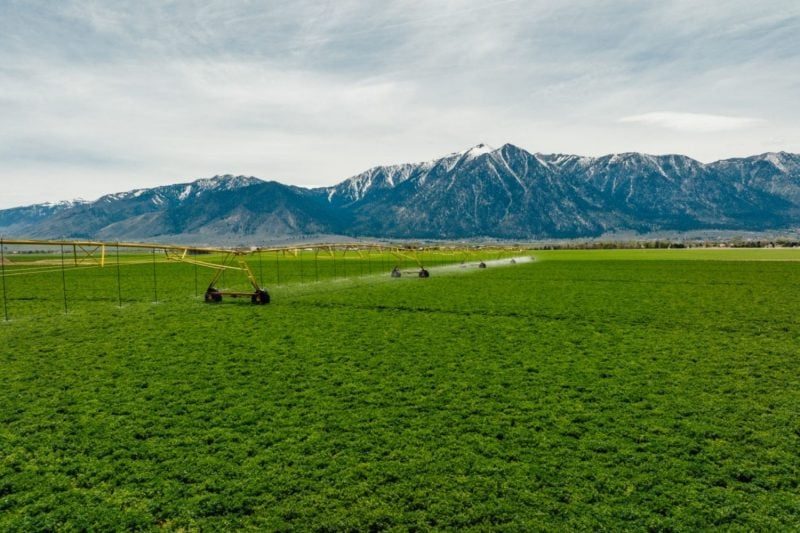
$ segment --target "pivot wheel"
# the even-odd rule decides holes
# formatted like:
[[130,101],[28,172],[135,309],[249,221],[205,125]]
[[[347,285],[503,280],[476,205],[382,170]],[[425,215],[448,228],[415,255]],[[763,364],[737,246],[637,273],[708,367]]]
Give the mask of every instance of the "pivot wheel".
[[422,278],[426,278],[430,277],[430,273],[426,269],[422,268],[421,269],[419,272],[419,277]]
[[400,278],[402,275],[400,271],[396,266],[391,272],[391,277],[394,278]]
[[218,303],[222,301],[222,294],[220,294],[218,290],[213,288],[209,288],[206,292],[204,298],[206,303]]
[[481,261],[478,266],[478,268],[484,269],[488,267],[487,266],[483,261]]
[[267,291],[263,290],[257,290],[251,297],[251,302],[254,304],[262,305],[270,303],[270,297]]

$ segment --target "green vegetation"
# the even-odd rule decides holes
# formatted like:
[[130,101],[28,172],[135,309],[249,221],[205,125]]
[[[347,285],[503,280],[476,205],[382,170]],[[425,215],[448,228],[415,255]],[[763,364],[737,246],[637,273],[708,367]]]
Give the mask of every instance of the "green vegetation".
[[[120,306],[143,302],[185,301],[202,297],[215,272],[210,269],[178,261],[179,254],[168,257],[161,252],[118,253],[110,246],[103,260],[96,249],[91,256],[79,251],[74,254],[68,249],[62,257],[57,248],[54,253],[18,254],[6,253],[7,263],[5,267],[7,304],[11,318],[51,316],[59,307],[63,309],[66,292],[67,310],[85,310],[92,308],[99,313],[107,313],[109,304]],[[419,264],[432,268],[479,260],[474,251],[379,252],[331,250],[295,252],[263,252],[247,256],[248,263],[259,284],[272,291],[276,288],[294,290],[299,286],[317,286],[321,282],[350,280],[356,278],[380,277],[396,266],[409,275],[419,269]],[[245,274],[239,271],[225,270],[216,285],[220,289],[249,292],[253,290]],[[202,254],[188,259],[211,264],[238,265],[230,256],[219,254]],[[485,253],[482,257],[490,261],[512,256],[517,252],[498,250]]]
[[554,251],[544,250],[535,252],[536,256],[542,259],[563,260],[575,261],[582,260],[659,260],[685,261],[689,260],[722,261],[800,261],[800,248],[698,248],[692,249],[682,248],[680,249],[630,249],[618,250],[608,249],[586,250],[562,250]]
[[[269,529],[354,530],[457,528],[519,530],[691,530],[718,527],[748,530],[788,530],[800,523],[800,322],[800,250],[534,251],[535,263],[418,278],[363,277],[270,285],[274,303],[261,307],[239,301],[207,306],[194,296],[194,269],[188,265],[158,264],[159,305],[152,304],[152,264],[127,264],[122,268],[123,307],[117,307],[115,268],[67,271],[70,311],[63,315],[60,273],[7,278],[12,320],[0,327],[0,530],[169,529]],[[283,276],[297,273],[287,259]],[[347,267],[367,266],[353,258]]]

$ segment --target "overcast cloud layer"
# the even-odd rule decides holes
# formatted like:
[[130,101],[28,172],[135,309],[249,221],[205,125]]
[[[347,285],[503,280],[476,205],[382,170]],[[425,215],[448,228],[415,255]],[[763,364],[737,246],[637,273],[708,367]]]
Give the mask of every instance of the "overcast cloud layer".
[[514,0],[384,1],[207,2],[0,1],[0,207],[80,197],[91,199],[104,193],[190,180],[224,173],[245,174],[304,186],[329,185],[374,165],[431,159],[483,142],[497,147],[508,141],[532,151],[597,155],[614,152],[682,153],[705,161],[777,150],[800,152],[800,8],[798,1],[550,1]]

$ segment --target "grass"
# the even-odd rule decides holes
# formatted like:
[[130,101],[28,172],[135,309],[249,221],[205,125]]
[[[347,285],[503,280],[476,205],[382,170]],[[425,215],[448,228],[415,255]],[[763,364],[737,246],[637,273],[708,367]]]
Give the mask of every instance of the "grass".
[[164,304],[151,304],[147,265],[129,265],[124,307],[115,307],[113,271],[69,271],[72,307],[67,315],[59,314],[60,279],[51,282],[44,301],[22,299],[44,282],[33,276],[9,277],[13,320],[0,326],[0,530],[169,529],[253,529],[350,530],[412,529],[597,530],[793,529],[800,519],[800,358],[800,267],[797,252],[772,262],[748,250],[705,251],[535,252],[536,263],[421,279],[361,278],[270,286],[274,303],[261,307],[244,304],[202,305],[194,297],[191,267],[160,264]]
[[686,261],[800,261],[800,250],[793,248],[679,248],[677,249],[623,249],[619,250],[609,249],[585,250],[543,250],[535,252],[538,258],[544,259],[576,261],[593,260],[661,260]]

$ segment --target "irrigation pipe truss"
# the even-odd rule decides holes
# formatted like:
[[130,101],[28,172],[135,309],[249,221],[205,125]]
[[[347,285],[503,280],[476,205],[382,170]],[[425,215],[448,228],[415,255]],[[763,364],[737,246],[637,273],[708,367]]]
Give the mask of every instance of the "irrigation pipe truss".
[[[132,242],[109,242],[89,240],[52,240],[0,238],[0,276],[2,280],[3,311],[7,321],[8,317],[7,277],[61,272],[63,277],[64,270],[78,270],[94,268],[115,267],[117,271],[117,282],[120,286],[120,265],[153,264],[153,290],[155,301],[158,300],[156,263],[178,262],[194,265],[196,292],[197,288],[197,268],[213,270],[213,276],[204,294],[205,302],[220,302],[225,295],[236,297],[249,297],[253,303],[264,304],[270,301],[269,295],[263,286],[264,254],[275,254],[275,270],[280,283],[280,256],[299,258],[299,273],[302,281],[304,275],[303,254],[313,253],[315,264],[319,257],[332,259],[335,277],[337,255],[340,260],[348,255],[367,260],[370,270],[372,254],[392,257],[401,262],[416,265],[416,270],[410,272],[428,278],[424,263],[426,253],[453,258],[454,262],[486,257],[491,254],[523,250],[519,245],[474,245],[454,243],[438,244],[359,242],[299,244],[284,246],[235,248]],[[37,250],[52,250],[54,257],[29,263],[9,261],[8,246],[15,247],[32,247]],[[237,272],[244,277],[253,289],[248,291],[234,291],[219,289],[216,283],[225,276],[225,272]],[[120,261],[120,249],[143,253],[140,259]],[[249,256],[258,256],[258,278],[247,260]],[[391,276],[399,277],[404,272],[395,267]],[[343,262],[341,267],[347,277],[347,263]],[[360,274],[364,273],[364,263],[359,263]],[[121,289],[118,285],[119,300],[122,305]],[[65,309],[67,288],[64,280]],[[213,260],[203,258],[212,255]],[[315,268],[315,278],[319,279]]]

